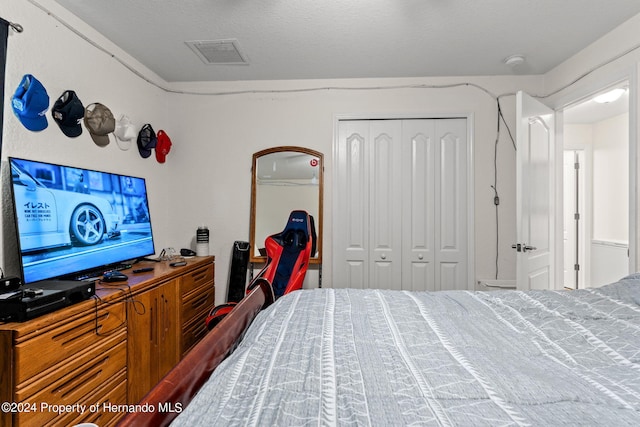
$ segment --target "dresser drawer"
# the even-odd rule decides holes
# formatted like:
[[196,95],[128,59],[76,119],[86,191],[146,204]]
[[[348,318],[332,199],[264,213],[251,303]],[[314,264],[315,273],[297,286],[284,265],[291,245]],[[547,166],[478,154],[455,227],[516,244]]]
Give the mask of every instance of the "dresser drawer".
[[213,288],[214,274],[214,267],[213,264],[204,266],[182,276],[181,294],[184,298],[189,296],[188,294],[207,283],[209,283]]
[[118,331],[126,332],[126,324],[125,303],[121,302],[98,309],[97,313],[93,311],[60,324],[59,326],[27,340],[15,344],[15,382],[19,384],[61,362],[73,360],[74,356],[93,346],[99,345],[107,341]]
[[205,284],[203,287],[190,294],[188,299],[183,299],[182,310],[182,318],[183,324],[187,323],[194,319],[197,316],[203,317],[207,314],[202,314],[203,312],[207,312],[214,306],[215,290],[212,284]]
[[76,425],[82,423],[93,423],[101,427],[105,427],[114,426],[120,418],[127,414],[124,412],[118,412],[118,405],[127,405],[127,385],[125,372],[123,372],[115,377],[107,384],[93,395],[87,397],[85,404],[89,407],[92,405],[100,409],[98,412],[90,412],[80,416],[67,419],[55,420],[51,423],[51,427],[60,425],[69,426]]
[[[104,389],[106,394],[112,391],[105,385],[118,377],[120,382],[126,381],[127,348],[124,333],[121,340],[109,348],[96,347],[69,361],[69,368],[57,369],[48,375],[24,388],[19,386],[16,395],[16,401],[24,402],[38,409],[34,412],[18,414],[18,424],[27,423],[24,425],[44,425],[57,417],[76,417],[81,414],[73,410],[68,413],[60,414],[53,410],[54,405],[95,404],[95,401],[88,402],[88,396],[94,395],[97,390]],[[49,407],[42,407],[45,403]]]
[[183,329],[182,348],[182,357],[198,342],[207,334],[208,330],[205,323],[204,318],[206,316],[206,312],[202,317],[195,318],[189,323],[184,325]]
[[118,420],[126,414],[117,412],[117,405],[126,405],[126,372],[122,371],[112,378],[93,394],[86,397],[86,399],[77,403],[77,405],[84,405],[85,411],[84,413],[73,411],[61,413],[48,420],[35,414],[22,414],[14,420],[13,426],[31,426],[36,425],[45,427],[71,426],[83,423],[94,423],[101,427],[115,426]]

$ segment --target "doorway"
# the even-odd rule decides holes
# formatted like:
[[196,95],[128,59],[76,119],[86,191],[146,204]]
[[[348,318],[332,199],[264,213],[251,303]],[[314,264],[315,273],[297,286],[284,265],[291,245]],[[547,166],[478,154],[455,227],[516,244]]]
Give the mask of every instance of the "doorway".
[[[563,182],[564,192],[563,203],[564,287],[572,289],[601,286],[618,280],[630,272],[629,256],[630,224],[629,219],[630,199],[629,184],[630,180],[629,167],[630,152],[629,139],[629,83],[625,81],[602,90],[592,97],[565,109],[563,113],[563,147],[564,151]],[[598,95],[614,96],[619,96],[598,101]]]

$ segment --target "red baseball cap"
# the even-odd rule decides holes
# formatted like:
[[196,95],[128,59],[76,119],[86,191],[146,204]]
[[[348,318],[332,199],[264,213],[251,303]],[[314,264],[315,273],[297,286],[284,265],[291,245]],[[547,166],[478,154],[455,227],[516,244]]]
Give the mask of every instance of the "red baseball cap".
[[171,140],[164,130],[159,130],[157,133],[157,143],[155,149],[156,158],[159,163],[165,163],[166,159],[166,156],[170,151],[172,144]]

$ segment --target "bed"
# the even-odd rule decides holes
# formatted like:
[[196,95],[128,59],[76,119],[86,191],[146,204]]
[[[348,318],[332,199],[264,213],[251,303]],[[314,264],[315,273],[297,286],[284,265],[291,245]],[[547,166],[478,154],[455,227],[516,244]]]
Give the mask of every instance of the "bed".
[[[385,290],[324,289],[296,291],[281,298],[260,312],[269,298],[260,296],[264,289],[257,289],[238,306],[240,323],[252,323],[239,343],[229,343],[219,366],[217,362],[187,379],[185,371],[165,379],[165,392],[150,393],[145,402],[181,402],[180,414],[130,414],[122,424],[187,426],[244,425],[446,425],[454,426],[569,425],[640,426],[640,275],[632,275],[602,288],[571,291],[412,292]],[[206,339],[239,321],[228,316]],[[178,381],[194,387],[184,394]],[[164,416],[150,421],[146,416]],[[251,314],[240,316],[242,310]]]

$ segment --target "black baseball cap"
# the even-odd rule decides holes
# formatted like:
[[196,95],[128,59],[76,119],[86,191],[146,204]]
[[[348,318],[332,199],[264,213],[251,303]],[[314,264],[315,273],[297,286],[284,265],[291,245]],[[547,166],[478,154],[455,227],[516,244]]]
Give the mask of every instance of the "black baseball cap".
[[82,134],[82,127],[81,123],[84,116],[85,109],[82,103],[73,90],[66,90],[55,102],[51,110],[52,117],[66,136],[71,137],[76,137]]
[[157,137],[155,132],[150,124],[143,125],[138,134],[137,143],[140,155],[144,158],[148,158],[152,153],[152,149],[156,147],[157,141]]

